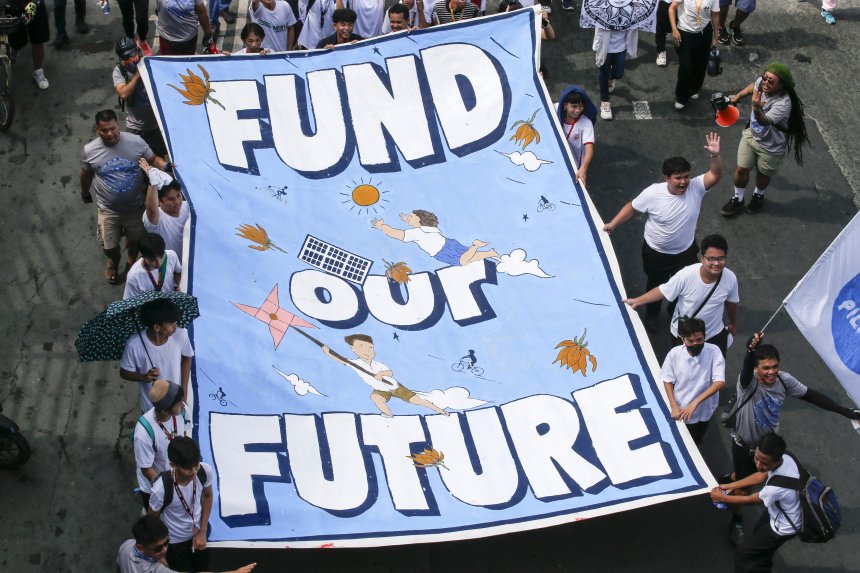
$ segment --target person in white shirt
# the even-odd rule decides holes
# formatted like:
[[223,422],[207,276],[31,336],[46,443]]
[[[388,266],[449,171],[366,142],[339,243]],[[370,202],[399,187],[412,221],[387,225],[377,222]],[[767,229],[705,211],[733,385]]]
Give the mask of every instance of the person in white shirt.
[[402,4],[395,4],[386,12],[386,16],[383,28],[383,34],[395,33],[398,32],[411,29],[409,25],[409,19],[410,13],[408,8]]
[[[401,5],[407,8],[406,21],[406,29],[417,29],[429,27],[432,23],[433,2],[426,3],[422,0],[401,0],[397,5]],[[385,34],[396,31],[391,24],[391,8],[386,13],[382,26],[382,33]]]
[[149,184],[146,191],[145,210],[143,217],[143,224],[146,231],[150,233],[158,233],[164,240],[166,250],[174,251],[181,264],[182,260],[184,228],[190,214],[190,209],[188,203],[184,201],[179,184],[173,177],[161,170],[149,164],[142,157],[139,161],[140,168],[147,173]]
[[336,5],[338,9],[347,8],[353,10],[357,16],[354,26],[354,34],[366,39],[378,36],[383,33],[383,22],[385,14],[384,0],[337,0]]
[[210,465],[202,462],[199,448],[192,438],[181,436],[172,440],[168,448],[168,457],[171,468],[169,472],[164,472],[153,484],[148,511],[151,515],[159,515],[169,531],[169,543],[166,556],[169,567],[182,571],[209,571],[209,555],[206,549],[207,542],[208,522],[212,508],[214,471]]
[[136,261],[128,271],[123,299],[127,299],[147,291],[171,292],[180,290],[182,267],[177,254],[173,251],[166,250],[164,239],[158,233],[146,233],[140,240],[139,246],[141,258]]
[[299,0],[299,18],[303,24],[298,40],[298,44],[305,49],[315,49],[320,40],[335,33],[333,15],[336,5],[335,0]]
[[675,91],[675,109],[680,110],[685,108],[690,99],[697,99],[705,79],[710,50],[717,47],[717,39],[713,33],[719,26],[720,0],[673,0],[668,12],[673,41],[677,51],[679,63]]
[[373,389],[370,397],[384,417],[391,418],[392,413],[387,403],[393,397],[415,405],[423,406],[448,417],[448,412],[416,394],[393,378],[393,372],[384,364],[375,360],[376,355],[372,338],[364,334],[353,334],[345,337],[345,341],[356,355],[356,359],[348,360],[323,345],[322,349],[324,353],[337,363],[347,366],[357,373],[359,377]]
[[[251,29],[262,40],[261,47],[268,52],[283,52],[293,49],[295,41],[295,26],[297,20],[290,5],[285,0],[253,0],[249,9],[251,23],[257,24],[264,29],[264,33]],[[255,53],[248,48],[245,29],[243,28],[241,37],[249,52]]]
[[[763,503],[767,510],[759,519],[752,535],[746,536],[743,542],[737,547],[735,555],[735,571],[771,571],[774,553],[786,542],[794,537],[801,522],[801,508],[798,490],[778,486],[768,483],[775,475],[796,479],[800,478],[800,470],[796,461],[791,455],[786,455],[786,441],[776,433],[767,433],[759,441],[754,455],[757,472],[741,480],[722,485],[712,490],[711,497],[713,501],[736,505]],[[765,484],[759,492],[747,495],[739,495],[734,492]]]
[[[678,344],[678,321],[681,317],[700,318],[705,322],[706,342],[717,346],[725,358],[730,334],[734,336],[737,330],[737,315],[739,298],[737,278],[733,272],[725,267],[728,247],[726,239],[720,235],[714,234],[706,237],[702,240],[700,262],[683,268],[667,282],[638,297],[623,300],[635,310],[641,305],[660,301],[664,299],[677,302],[670,328],[671,333]],[[729,316],[729,326],[724,325],[723,318],[724,312]]]
[[582,185],[586,185],[587,173],[588,168],[593,158],[594,151],[595,135],[594,125],[591,118],[585,113],[588,99],[579,88],[567,90],[561,103],[562,107],[561,119],[564,132],[578,170],[576,174],[577,179],[581,181]]
[[[623,206],[612,220],[604,226],[603,231],[610,233],[629,220],[638,212],[646,214],[642,254],[644,270],[647,278],[646,292],[666,282],[678,271],[696,261],[699,250],[695,240],[696,226],[704,195],[719,182],[723,173],[723,164],[720,154],[720,138],[715,132],[706,136],[705,147],[711,158],[709,171],[691,180],[690,174],[691,164],[682,157],[673,157],[664,161],[662,171],[666,181],[649,186],[632,201]],[[651,332],[656,331],[660,305],[658,301],[646,306],[646,326]]]
[[672,419],[683,421],[697,446],[701,444],[711,418],[718,405],[720,391],[725,385],[725,360],[716,345],[705,343],[705,322],[699,318],[681,319],[678,326],[678,333],[684,345],[674,347],[668,354],[661,369],[661,376],[669,403]]

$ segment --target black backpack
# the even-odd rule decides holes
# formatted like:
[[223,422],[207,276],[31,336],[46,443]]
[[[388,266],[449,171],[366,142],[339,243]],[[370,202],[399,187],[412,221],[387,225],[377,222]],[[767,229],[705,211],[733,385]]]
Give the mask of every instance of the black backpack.
[[831,488],[823,483],[804,469],[793,455],[788,454],[798,466],[800,478],[793,478],[782,476],[772,476],[766,484],[798,491],[801,510],[801,524],[795,524],[777,502],[776,507],[786,518],[797,533],[800,541],[810,543],[825,543],[834,537],[841,524],[841,511],[835,494]]
[[[164,498],[162,504],[161,511],[162,511],[169,506],[173,499],[174,493],[174,482],[171,469],[161,473],[160,477],[164,490]],[[207,475],[203,465],[201,465],[197,473],[197,479],[199,479],[201,486],[207,482]]]

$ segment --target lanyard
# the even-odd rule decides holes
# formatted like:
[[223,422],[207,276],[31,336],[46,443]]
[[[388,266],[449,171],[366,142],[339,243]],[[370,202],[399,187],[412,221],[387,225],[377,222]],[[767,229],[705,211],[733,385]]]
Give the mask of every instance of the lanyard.
[[161,291],[165,278],[166,274],[167,260],[168,256],[166,252],[165,252],[161,267],[159,269],[157,283],[149,268],[146,268],[147,274],[152,284],[156,291]]
[[703,20],[700,15],[700,10],[704,0],[700,0],[696,1],[694,0],[694,3],[696,11],[696,15],[695,17],[697,24],[702,24]]
[[566,138],[569,142],[572,132],[574,129],[579,118],[572,123],[574,124],[570,124],[570,128],[566,133]]
[[158,424],[163,431],[169,441],[173,441],[172,440],[178,433],[177,423],[176,420],[176,416],[173,416],[173,430],[172,435],[159,420]]
[[[450,2],[449,3],[449,12],[451,16],[452,22],[454,22],[458,21],[454,14],[454,11],[452,10]],[[460,19],[461,21],[465,12],[465,5],[464,7],[460,12]]]
[[193,530],[197,530],[197,525],[194,519],[193,510],[196,502],[197,486],[197,482],[196,475],[192,480],[192,492],[191,507],[187,504],[177,481],[176,478],[175,470],[173,470],[173,484],[175,492],[181,503],[186,513],[191,517]]

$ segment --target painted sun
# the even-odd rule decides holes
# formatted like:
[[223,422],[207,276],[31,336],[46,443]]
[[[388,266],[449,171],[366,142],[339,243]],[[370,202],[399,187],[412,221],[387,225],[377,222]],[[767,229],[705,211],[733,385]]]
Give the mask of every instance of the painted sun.
[[377,213],[379,209],[384,209],[384,204],[389,201],[382,196],[389,192],[381,189],[381,181],[374,181],[371,179],[366,182],[362,179],[359,182],[353,181],[345,187],[351,191],[339,193],[346,198],[341,202],[350,206],[348,211],[356,210],[356,214],[360,215],[371,212]]

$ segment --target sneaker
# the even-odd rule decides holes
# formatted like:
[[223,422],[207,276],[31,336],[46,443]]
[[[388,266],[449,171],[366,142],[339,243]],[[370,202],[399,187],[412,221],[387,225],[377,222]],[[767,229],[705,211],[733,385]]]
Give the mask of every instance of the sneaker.
[[691,95],[690,94],[690,99],[694,100],[698,100],[699,98],[699,93],[695,93]]
[[830,25],[836,25],[836,20],[831,11],[822,9],[820,14],[826,23]]
[[732,544],[736,547],[742,544],[745,538],[745,534],[742,521],[734,521],[734,519],[731,523],[730,532],[730,537]]
[[732,476],[732,472],[720,475],[717,479],[718,484],[723,485],[731,483],[735,481]]
[[600,115],[601,119],[608,120],[613,120],[613,115],[610,102],[606,101],[607,102],[601,102],[600,111]]
[[70,39],[64,31],[63,33],[58,33],[56,39],[52,42],[52,46],[56,49],[65,51],[71,49],[71,43]]
[[740,199],[736,196],[734,194],[729,201],[723,206],[721,210],[721,214],[726,217],[731,217],[735,215],[740,211],[743,205],[744,201]]
[[89,25],[86,22],[84,18],[77,18],[75,26],[77,33],[82,34],[88,34],[91,30]]
[[764,195],[755,193],[753,193],[751,199],[750,203],[746,208],[747,213],[754,214],[758,213],[762,210],[764,199]]
[[33,75],[34,80],[38,86],[41,90],[45,90],[49,88],[49,83],[46,77],[45,77],[43,69],[34,70]]
[[661,67],[665,67],[668,65],[667,60],[667,54],[664,50],[663,52],[658,52],[656,60],[656,64]]
[[729,26],[731,27],[732,35],[731,39],[733,44],[740,47],[746,45],[743,37],[742,32],[740,27],[733,27]]
[[147,57],[152,56],[153,52],[151,47],[146,40],[141,40],[140,38],[136,38],[136,44],[141,51],[143,56]]
[[219,15],[221,16],[228,25],[234,24],[237,18],[237,14],[232,12],[226,9],[220,11]]
[[608,91],[609,93],[613,93],[615,89],[616,85],[616,80],[611,78],[608,82]]
[[676,100],[674,103],[674,106],[676,110],[683,110],[686,106]]
[[562,0],[562,9],[565,11],[575,11],[576,7],[575,2],[574,0]]
[[719,30],[718,37],[718,42],[723,45],[728,45],[731,39],[729,34],[725,26],[721,26]]

